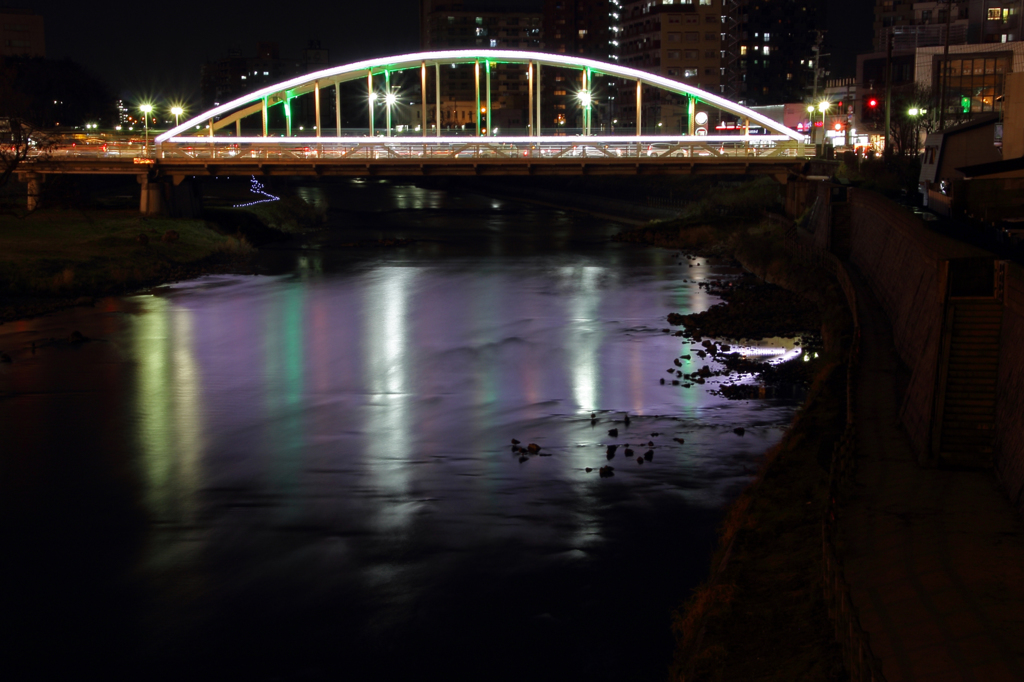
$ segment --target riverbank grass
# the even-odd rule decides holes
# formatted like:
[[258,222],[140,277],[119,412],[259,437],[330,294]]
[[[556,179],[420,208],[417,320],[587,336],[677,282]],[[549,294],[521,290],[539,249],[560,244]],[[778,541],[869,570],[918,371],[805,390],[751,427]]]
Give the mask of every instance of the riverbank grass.
[[196,275],[206,265],[235,261],[250,254],[253,249],[244,238],[223,234],[207,221],[141,216],[135,211],[96,210],[85,211],[52,209],[39,211],[24,217],[0,216],[0,296],[9,300],[24,297],[96,296],[123,292],[154,283]]

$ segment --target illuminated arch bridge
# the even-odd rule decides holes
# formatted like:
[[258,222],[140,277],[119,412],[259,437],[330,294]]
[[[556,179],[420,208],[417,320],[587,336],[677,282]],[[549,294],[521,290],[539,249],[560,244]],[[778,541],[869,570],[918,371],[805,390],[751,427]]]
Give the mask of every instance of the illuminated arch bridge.
[[[311,166],[334,173],[342,166],[418,165],[422,169],[472,165],[479,174],[481,165],[499,172],[516,172],[502,166],[530,164],[530,171],[572,160],[599,172],[603,164],[611,173],[627,159],[666,168],[688,158],[691,173],[698,158],[715,166],[744,156],[746,163],[805,159],[804,135],[752,110],[721,97],[677,81],[627,67],[570,56],[510,50],[463,50],[425,52],[367,60],[310,73],[264,88],[199,114],[154,138],[157,164],[193,164],[258,165],[264,174]],[[559,126],[541,130],[543,81],[552,66],[561,77],[568,71],[577,82],[569,86],[582,126],[569,130]],[[601,93],[595,84],[612,79],[627,83],[618,93],[627,92],[633,106],[629,81],[635,82],[635,126],[611,132],[594,123],[594,110],[607,106],[611,93]],[[470,76],[476,105],[465,129],[443,130],[442,82],[460,75]],[[678,133],[658,134],[661,128],[643,121],[645,86],[686,98],[686,114]],[[525,92],[502,92],[503,97],[515,96],[525,114],[517,127],[491,128],[493,106],[497,89],[491,72],[514,73],[515,84],[526,84]],[[362,129],[342,129],[342,101],[351,102],[352,88],[359,89]],[[407,126],[392,126],[392,110],[400,103],[418,110]],[[733,123],[723,135],[711,127],[722,111]],[[292,124],[302,110],[312,130]],[[399,99],[391,80],[406,84]],[[271,126],[272,117],[284,125]]]

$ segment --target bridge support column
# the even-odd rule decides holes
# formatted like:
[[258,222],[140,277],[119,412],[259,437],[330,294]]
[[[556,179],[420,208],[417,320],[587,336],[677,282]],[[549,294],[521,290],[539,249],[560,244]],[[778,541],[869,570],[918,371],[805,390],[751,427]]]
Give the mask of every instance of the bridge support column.
[[27,184],[27,207],[28,211],[35,211],[39,206],[41,201],[42,191],[41,185],[45,180],[45,175],[37,173],[20,173],[20,179]]
[[268,137],[268,108],[267,99],[265,96],[262,100],[262,115],[263,137]]
[[341,136],[341,110],[340,81],[335,84],[335,112],[336,136],[340,138]]
[[441,111],[441,87],[440,64],[435,62],[435,131],[437,136],[440,137]]
[[386,125],[386,137],[392,137],[392,118],[391,114],[392,110],[392,105],[390,101],[390,98],[392,94],[390,83],[390,71],[385,71],[385,93]]
[[475,106],[476,108],[474,117],[476,128],[476,135],[478,138],[481,134],[480,107],[481,98],[480,95],[480,66],[479,61],[474,61],[474,68],[475,92]]
[[[637,83],[636,96],[636,132],[638,139],[642,134],[642,84],[638,79]],[[639,155],[639,141],[638,143],[638,157]]]
[[321,127],[320,94],[319,80],[314,83],[315,116],[316,137],[321,137]]
[[536,130],[536,136],[540,137],[542,133],[541,102],[541,64],[538,62],[536,66],[536,114],[535,118]]
[[486,94],[486,102],[485,106],[486,116],[485,120],[486,122],[484,130],[485,130],[487,136],[492,136],[491,119],[491,83],[490,62],[489,60],[485,62]]
[[368,109],[369,125],[368,123],[369,137],[373,137],[374,133],[374,100],[373,83],[372,70],[368,70],[367,75],[367,89]]
[[425,62],[421,62],[421,118],[422,136],[427,137],[427,72]]
[[140,212],[147,216],[160,214],[162,210],[162,196],[160,183],[151,181],[148,174],[139,174],[136,179],[141,186],[140,203]]
[[536,136],[534,116],[534,88],[533,63],[531,60],[528,64],[527,76],[528,74],[528,136]]

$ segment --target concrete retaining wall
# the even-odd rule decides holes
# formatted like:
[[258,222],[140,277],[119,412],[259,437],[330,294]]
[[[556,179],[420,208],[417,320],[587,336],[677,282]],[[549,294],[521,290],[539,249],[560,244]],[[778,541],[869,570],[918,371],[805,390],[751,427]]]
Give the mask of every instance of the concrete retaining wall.
[[1020,352],[1024,345],[1024,269],[1011,263],[1007,268],[1005,280],[1005,294],[1000,343],[999,372],[996,397],[996,421],[995,468],[1012,502],[1019,512],[1024,516],[1024,352]]
[[850,190],[850,260],[863,274],[892,324],[894,343],[901,358],[912,372],[901,415],[905,427],[915,447],[922,456],[928,452],[944,306],[944,255],[931,244],[930,234],[919,219],[878,195],[860,190]]

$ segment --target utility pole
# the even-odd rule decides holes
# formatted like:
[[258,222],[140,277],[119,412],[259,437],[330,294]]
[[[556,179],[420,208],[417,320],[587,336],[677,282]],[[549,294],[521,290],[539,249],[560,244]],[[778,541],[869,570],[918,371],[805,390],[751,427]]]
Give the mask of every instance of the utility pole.
[[940,70],[939,118],[938,129],[941,133],[944,127],[946,107],[946,83],[948,76],[948,60],[950,36],[951,17],[953,6],[953,0],[947,0],[947,11],[946,28],[944,46],[943,59],[939,66]]
[[891,99],[892,84],[891,82],[893,41],[894,35],[892,29],[887,32],[886,42],[885,85],[884,137],[884,157],[887,161],[891,158],[890,135]]
[[816,34],[815,43],[812,50],[815,54],[815,65],[813,87],[812,102],[816,102],[818,97],[818,82],[819,76],[823,71],[821,64],[822,57],[830,56],[830,54],[822,54],[821,49],[825,32],[827,31],[815,29]]

